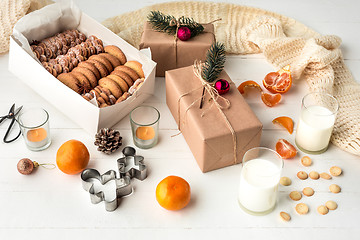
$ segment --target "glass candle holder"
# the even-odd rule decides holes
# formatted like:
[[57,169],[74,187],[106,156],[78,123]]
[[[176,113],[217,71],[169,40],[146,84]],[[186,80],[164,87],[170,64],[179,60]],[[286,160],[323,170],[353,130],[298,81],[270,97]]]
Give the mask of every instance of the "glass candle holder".
[[324,152],[327,150],[330,139],[339,107],[337,100],[332,96],[328,94],[324,93],[314,92],[315,93],[310,93],[303,97],[302,102],[301,113],[296,132],[295,141],[298,148],[302,151],[306,153],[313,154],[319,154]]
[[247,151],[244,156],[242,162],[242,168],[240,176],[240,180],[238,196],[238,201],[241,208],[246,212],[253,215],[264,215],[270,213],[275,207],[278,196],[278,186],[283,166],[283,160],[279,154],[274,150],[263,147],[256,147]]
[[19,115],[17,119],[27,148],[33,151],[40,151],[45,149],[49,147],[51,143],[49,121],[49,115],[47,111],[43,109],[39,108],[33,108],[31,109],[23,110]]
[[140,106],[131,111],[130,116],[130,120],[134,144],[138,147],[143,149],[147,149],[151,148],[156,145],[158,141],[159,123],[160,115],[159,111],[155,108],[151,106]]

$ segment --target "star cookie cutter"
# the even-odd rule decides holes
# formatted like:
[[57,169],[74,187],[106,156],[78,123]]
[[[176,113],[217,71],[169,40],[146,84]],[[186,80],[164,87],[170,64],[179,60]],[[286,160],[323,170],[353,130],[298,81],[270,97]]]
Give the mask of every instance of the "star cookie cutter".
[[[104,201],[105,205],[105,209],[108,211],[114,211],[119,205],[121,198],[131,194],[133,190],[130,181],[130,177],[126,176],[124,177],[116,178],[116,173],[113,169],[101,175],[96,169],[86,169],[81,173],[82,185],[83,189],[89,192],[91,201],[94,205],[103,201]],[[105,193],[101,191],[99,192],[95,192],[94,183],[89,181],[91,179],[96,179],[103,185],[112,180],[114,180],[116,185],[116,194],[115,198],[109,201],[105,200]]]
[[146,165],[142,162],[144,161],[144,157],[142,156],[136,155],[136,150],[132,147],[125,147],[122,152],[124,156],[124,157],[120,158],[117,160],[120,177],[129,177],[130,179],[135,178],[140,180],[144,180],[147,176],[147,170]]

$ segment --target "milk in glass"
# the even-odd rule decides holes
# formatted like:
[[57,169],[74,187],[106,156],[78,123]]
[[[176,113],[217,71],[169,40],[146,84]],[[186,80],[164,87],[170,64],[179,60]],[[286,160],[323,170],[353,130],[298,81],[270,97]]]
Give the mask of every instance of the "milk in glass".
[[271,211],[275,206],[277,199],[278,185],[280,177],[281,172],[281,168],[279,166],[268,160],[262,159],[253,159],[244,163],[241,173],[239,189],[238,200],[241,206],[247,210],[254,212],[262,212]]

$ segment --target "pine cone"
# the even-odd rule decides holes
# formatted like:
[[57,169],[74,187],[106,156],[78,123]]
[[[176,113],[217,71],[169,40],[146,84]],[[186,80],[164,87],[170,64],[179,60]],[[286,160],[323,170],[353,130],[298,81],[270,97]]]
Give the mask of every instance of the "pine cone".
[[95,140],[94,144],[99,147],[96,149],[107,154],[110,154],[116,151],[122,144],[122,137],[120,136],[120,132],[112,129],[107,128],[103,128],[99,130],[99,131],[95,136]]

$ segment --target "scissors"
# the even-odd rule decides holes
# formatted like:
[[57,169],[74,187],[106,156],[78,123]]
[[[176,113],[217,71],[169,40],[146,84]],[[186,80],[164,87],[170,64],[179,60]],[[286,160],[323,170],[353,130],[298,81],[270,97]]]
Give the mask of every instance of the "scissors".
[[21,131],[19,131],[18,135],[14,138],[10,140],[7,140],[9,133],[13,126],[15,121],[16,121],[15,117],[18,115],[21,110],[23,106],[21,106],[15,110],[15,102],[10,109],[8,114],[4,116],[0,117],[0,125],[4,120],[8,119],[12,119],[11,120],[10,124],[7,130],[3,139],[4,143],[10,143],[14,141],[21,135]]

